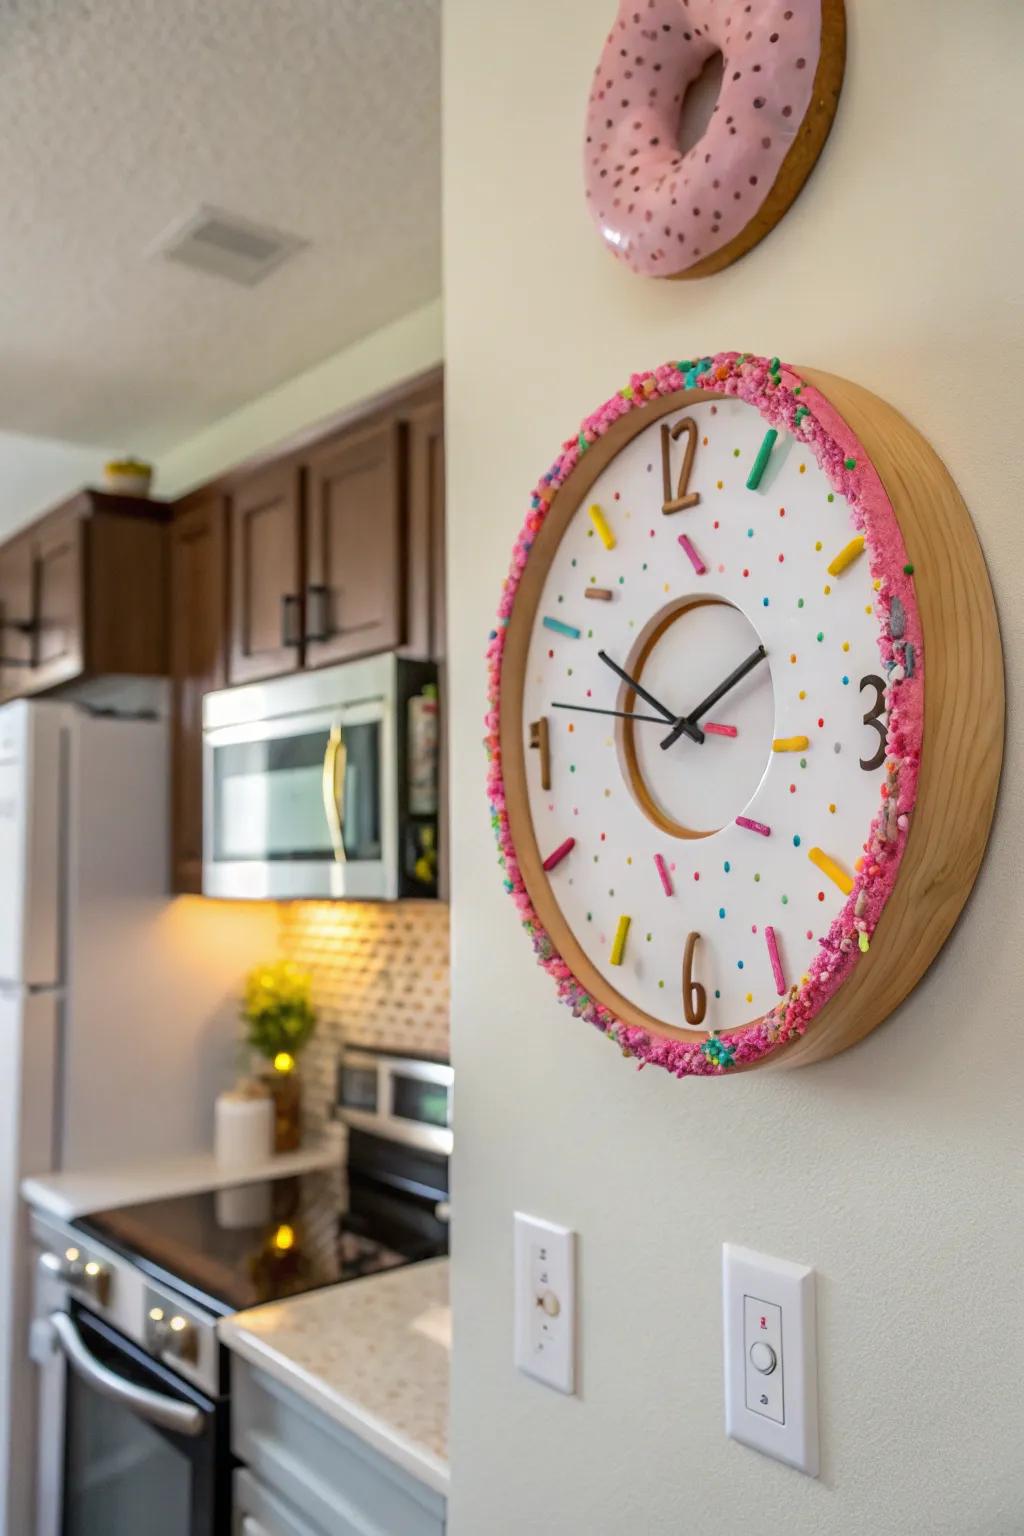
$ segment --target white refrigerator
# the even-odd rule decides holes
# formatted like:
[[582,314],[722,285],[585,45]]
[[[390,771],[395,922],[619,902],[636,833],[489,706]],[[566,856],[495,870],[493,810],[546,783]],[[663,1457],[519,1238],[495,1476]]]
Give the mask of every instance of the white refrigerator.
[[212,1099],[234,1071],[237,997],[241,974],[274,948],[273,908],[242,911],[238,905],[169,898],[168,738],[166,722],[95,717],[65,703],[17,702],[0,708],[0,1536],[23,1536],[32,1529],[36,1382],[27,1347],[31,1292],[27,1213],[18,1193],[22,1178],[61,1169],[83,1170],[194,1154],[210,1148]]

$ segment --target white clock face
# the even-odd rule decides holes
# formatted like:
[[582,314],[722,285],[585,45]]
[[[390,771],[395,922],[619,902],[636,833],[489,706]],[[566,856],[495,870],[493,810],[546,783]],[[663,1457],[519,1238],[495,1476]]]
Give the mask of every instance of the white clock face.
[[[526,744],[529,808],[546,876],[563,918],[593,966],[613,989],[655,1020],[679,1027],[731,1030],[767,1012],[806,972],[821,939],[844,904],[880,798],[885,720],[874,584],[848,510],[802,444],[780,432],[755,490],[745,485],[767,436],[761,414],[738,399],[701,400],[651,422],[604,469],[566,528],[543,583],[526,660],[523,726]],[[685,491],[697,504],[664,514],[663,428],[668,430],[672,505],[687,444],[695,449]],[[691,978],[705,989],[706,1007],[699,1020],[683,1017],[683,953],[690,934],[697,934]],[[745,663],[747,672],[704,710],[699,707]],[[640,698],[612,663],[652,696]],[[601,711],[634,712],[629,721]]]

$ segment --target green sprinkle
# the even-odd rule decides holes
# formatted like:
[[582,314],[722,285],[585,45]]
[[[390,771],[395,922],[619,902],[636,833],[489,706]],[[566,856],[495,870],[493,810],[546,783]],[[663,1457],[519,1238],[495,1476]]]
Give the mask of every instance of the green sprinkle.
[[822,642],[824,638],[823,632],[819,631],[816,637],[818,642]]
[[797,601],[798,608],[803,608],[805,605],[805,601],[803,598],[799,598]]
[[581,453],[586,453],[588,446],[584,433],[581,431],[578,437],[578,445]]
[[830,503],[834,502],[834,494],[830,492],[827,496],[827,501]]
[[914,567],[912,563],[906,563],[903,568],[904,573],[909,575],[914,573]]
[[780,361],[778,357],[771,357],[769,365],[770,370],[773,374],[778,373],[780,366]]
[[760,483],[771,453],[778,436],[777,429],[769,429],[766,433],[746,481],[746,487],[749,491],[757,489]]
[[681,361],[677,364],[677,371],[684,373],[690,370],[694,365],[692,360],[687,360]]
[[755,873],[753,878],[756,883],[760,882],[760,878],[761,878],[759,873]]
[[809,414],[808,408],[801,405],[798,409],[795,416],[795,425],[799,425],[804,418]]
[[801,769],[805,769],[807,765],[807,761],[806,758],[800,758],[800,765]]
[[794,387],[792,392],[794,396],[799,396],[802,392],[802,385],[798,385]]
[[788,895],[782,894],[781,901],[783,905],[788,904]]
[[859,948],[862,953],[867,952],[869,948],[869,939],[867,933],[862,931],[859,935]]
[[849,457],[844,460],[844,467],[848,470],[852,470],[856,468],[857,462],[855,458]]
[[631,386],[627,386],[620,391],[620,397],[627,399],[633,399],[633,390]]

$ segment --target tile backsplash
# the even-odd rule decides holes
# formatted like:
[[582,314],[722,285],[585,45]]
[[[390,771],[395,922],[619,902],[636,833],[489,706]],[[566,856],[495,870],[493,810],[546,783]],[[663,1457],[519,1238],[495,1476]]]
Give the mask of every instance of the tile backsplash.
[[313,999],[320,1015],[318,1030],[303,1055],[303,1068],[306,1129],[315,1134],[328,1118],[334,1094],[338,1059],[343,1043],[446,1057],[449,1050],[450,983],[449,974],[449,907],[442,902],[407,902],[391,904],[307,902],[280,905],[280,946],[282,954],[310,971],[313,981]]

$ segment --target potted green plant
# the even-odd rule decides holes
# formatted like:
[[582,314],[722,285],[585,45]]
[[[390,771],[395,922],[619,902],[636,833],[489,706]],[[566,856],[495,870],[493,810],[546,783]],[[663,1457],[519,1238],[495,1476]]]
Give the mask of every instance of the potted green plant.
[[263,1076],[275,1103],[275,1150],[280,1152],[297,1149],[301,1140],[301,1081],[296,1059],[315,1031],[317,1016],[311,1001],[311,979],[308,973],[289,960],[256,967],[246,979],[242,1015],[246,1028],[246,1044],[270,1063]]

